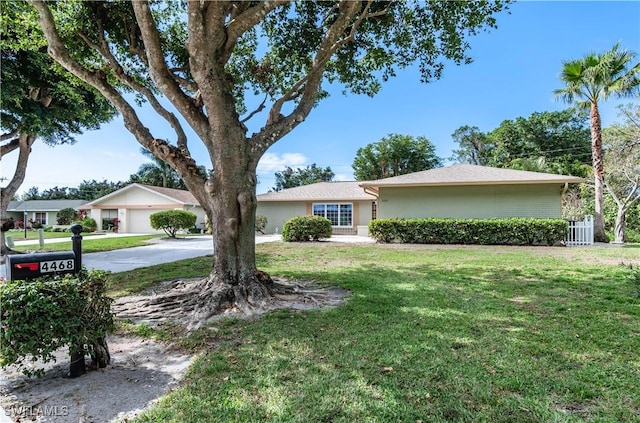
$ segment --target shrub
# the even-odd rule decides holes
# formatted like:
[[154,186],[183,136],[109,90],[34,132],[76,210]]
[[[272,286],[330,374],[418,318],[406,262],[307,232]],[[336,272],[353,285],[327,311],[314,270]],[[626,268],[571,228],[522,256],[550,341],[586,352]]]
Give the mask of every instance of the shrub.
[[103,271],[87,271],[83,269],[78,274],[53,277],[45,277],[28,281],[9,281],[0,285],[0,303],[2,307],[0,318],[0,367],[16,364],[27,375],[42,375],[43,369],[30,369],[33,359],[42,359],[44,363],[55,360],[54,351],[63,346],[75,347],[86,345],[91,346],[106,345],[104,339],[108,331],[113,330],[113,316],[110,311],[112,299],[105,295],[108,273]]
[[153,213],[150,218],[151,227],[155,229],[162,229],[170,238],[175,238],[178,231],[184,229],[188,229],[194,227],[196,222],[197,216],[193,213],[182,210],[169,210]]
[[255,231],[260,233],[264,235],[264,230],[267,224],[267,217],[262,215],[258,215],[256,216],[255,227]]
[[567,234],[568,222],[562,219],[511,218],[505,219],[444,219],[429,218],[425,219],[379,219],[369,222],[369,230],[370,236],[380,242],[386,243],[396,241],[403,243],[505,245],[530,245],[543,244],[552,245],[557,242],[564,240]]
[[77,216],[77,211],[72,208],[64,208],[59,211],[57,215],[57,224],[60,225],[68,225],[73,221],[75,220]]
[[82,232],[87,233],[91,232],[95,232],[97,229],[97,224],[95,219],[88,217],[84,217],[82,220],[78,221],[72,222],[72,225],[78,224],[82,226]]
[[282,232],[282,237],[284,241],[291,242],[317,241],[323,239],[331,237],[332,231],[331,221],[329,219],[319,216],[298,216],[292,218],[285,222]]

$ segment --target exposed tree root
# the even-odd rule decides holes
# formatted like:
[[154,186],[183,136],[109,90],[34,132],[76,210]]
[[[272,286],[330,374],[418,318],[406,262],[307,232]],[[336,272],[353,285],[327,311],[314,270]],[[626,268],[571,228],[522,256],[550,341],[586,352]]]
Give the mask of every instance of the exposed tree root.
[[258,271],[253,279],[244,284],[234,285],[209,279],[194,281],[176,281],[165,283],[157,287],[158,291],[149,295],[143,295],[119,298],[112,306],[112,310],[119,318],[131,320],[136,323],[155,323],[170,321],[184,324],[188,330],[194,330],[205,324],[224,316],[252,317],[281,308],[309,309],[327,306],[332,307],[341,304],[350,293],[342,288],[320,287],[309,281],[291,282],[280,280],[276,283],[266,273]]

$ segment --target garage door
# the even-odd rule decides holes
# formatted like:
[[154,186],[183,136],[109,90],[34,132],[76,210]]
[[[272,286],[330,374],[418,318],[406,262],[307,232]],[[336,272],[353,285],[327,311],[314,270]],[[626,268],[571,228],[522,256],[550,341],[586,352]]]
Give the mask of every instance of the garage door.
[[150,224],[150,215],[160,210],[129,210],[129,215],[128,217],[129,221],[127,233],[150,233],[163,232],[161,231],[157,231],[152,228]]

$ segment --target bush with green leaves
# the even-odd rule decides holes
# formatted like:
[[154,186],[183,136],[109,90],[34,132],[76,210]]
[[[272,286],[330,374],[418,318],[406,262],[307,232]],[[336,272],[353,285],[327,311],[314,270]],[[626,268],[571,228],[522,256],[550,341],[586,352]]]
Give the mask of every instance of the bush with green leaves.
[[71,208],[65,208],[60,210],[57,214],[57,216],[56,220],[58,225],[67,225],[71,224],[71,222],[75,220],[78,214],[78,213],[75,209]]
[[197,216],[193,213],[183,210],[169,210],[165,211],[157,212],[150,215],[150,224],[153,229],[162,229],[170,238],[175,238],[178,231],[183,230],[187,230],[194,227],[197,219]]
[[54,351],[68,345],[73,352],[79,346],[106,346],[104,338],[114,327],[113,315],[110,310],[112,299],[106,296],[108,273],[104,271],[82,269],[78,274],[50,277],[44,277],[28,281],[10,281],[0,284],[0,302],[2,309],[0,316],[0,368],[15,364],[27,375],[43,375],[43,369],[32,369],[32,362],[39,358],[45,363],[55,360]]
[[387,243],[392,242],[434,244],[472,244],[495,245],[536,245],[543,244],[552,245],[565,239],[567,234],[568,222],[562,219],[513,218],[501,219],[449,219],[428,218],[424,219],[382,219],[372,220],[369,224],[369,235],[378,241]]
[[264,235],[264,229],[265,229],[268,222],[266,216],[261,215],[257,215],[256,217],[255,226],[255,231],[260,233]]
[[90,217],[86,217],[81,220],[72,222],[72,226],[78,224],[82,226],[82,232],[85,233],[95,232],[97,229],[97,224],[96,220]]
[[331,222],[329,219],[319,216],[297,216],[286,221],[283,227],[282,234],[283,240],[289,242],[296,242],[317,241],[331,237],[332,233],[332,227]]

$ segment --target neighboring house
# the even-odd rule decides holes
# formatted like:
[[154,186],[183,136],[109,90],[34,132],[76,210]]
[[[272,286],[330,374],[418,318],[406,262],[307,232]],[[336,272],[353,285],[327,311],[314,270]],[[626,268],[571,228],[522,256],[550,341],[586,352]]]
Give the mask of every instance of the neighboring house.
[[28,200],[26,201],[10,201],[7,210],[7,218],[12,217],[15,222],[23,221],[26,215],[27,222],[31,221],[40,223],[43,226],[52,226],[57,224],[57,216],[59,211],[68,208],[72,208],[76,210],[86,209],[87,200]]
[[321,182],[258,195],[257,215],[263,215],[267,217],[267,224],[264,233],[280,233],[285,222],[292,217],[306,215],[320,215],[331,220],[334,234],[354,235],[358,233],[366,234],[369,221],[375,216],[375,196],[365,192],[356,181],[338,181],[334,182]]
[[570,183],[583,183],[584,179],[570,176],[505,169],[463,164],[459,164],[379,180],[362,182],[360,186],[367,192],[378,197],[378,218],[507,218],[512,217],[535,218],[560,218],[562,214],[562,194]]
[[196,227],[204,230],[204,211],[195,197],[188,191],[134,183],[86,204],[85,207],[90,209],[90,216],[95,219],[99,227],[110,224],[114,218],[118,218],[117,225],[119,233],[150,233],[163,232],[154,230],[150,224],[150,215],[159,211],[172,210],[185,210],[197,215]]

